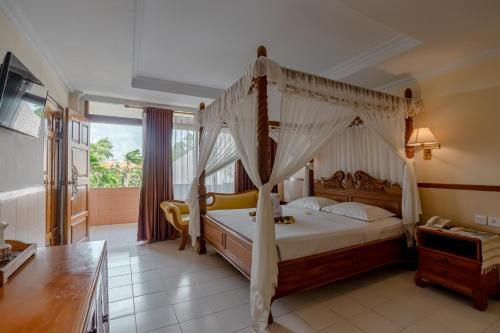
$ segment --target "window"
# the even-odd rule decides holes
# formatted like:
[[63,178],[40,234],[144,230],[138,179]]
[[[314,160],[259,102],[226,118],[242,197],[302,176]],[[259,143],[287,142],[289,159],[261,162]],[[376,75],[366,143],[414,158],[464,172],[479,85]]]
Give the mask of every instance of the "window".
[[[173,166],[174,199],[181,200],[186,200],[191,183],[195,176],[196,167],[195,162],[195,153],[197,150],[197,137],[194,122],[194,116],[187,114],[175,113],[174,118],[172,142]],[[235,167],[234,163],[230,163],[224,166],[212,175],[206,177],[205,181],[207,192],[217,192],[230,193],[234,192],[234,177]],[[230,142],[227,140],[217,140],[214,150],[221,149],[228,150],[227,144],[234,144],[231,138]],[[229,135],[229,133],[223,135]]]
[[195,153],[197,145],[195,127],[193,123],[194,116],[187,114],[174,113],[173,125],[172,142],[173,179],[173,191],[174,199],[181,200],[186,200],[190,185],[195,176],[196,167],[195,162]]
[[142,174],[142,127],[133,125],[110,124],[104,123],[91,123],[89,156],[90,162],[90,177],[89,181],[91,187],[140,187]]
[[211,175],[206,177],[205,183],[207,192],[232,193],[235,191],[235,185],[234,181],[235,171],[235,162],[234,162],[221,169]]

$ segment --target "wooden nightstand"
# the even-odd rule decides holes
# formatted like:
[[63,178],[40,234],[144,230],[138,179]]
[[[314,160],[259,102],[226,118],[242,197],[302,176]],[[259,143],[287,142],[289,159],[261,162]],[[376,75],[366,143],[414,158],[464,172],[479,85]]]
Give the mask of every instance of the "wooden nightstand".
[[498,269],[495,268],[484,274],[481,273],[481,266],[482,262],[481,253],[481,239],[455,234],[446,230],[433,229],[422,226],[417,228],[418,264],[418,270],[415,275],[415,282],[418,286],[425,287],[428,281],[457,291],[470,296],[473,298],[475,307],[480,310],[485,310],[487,307],[487,301],[489,297],[498,292]]

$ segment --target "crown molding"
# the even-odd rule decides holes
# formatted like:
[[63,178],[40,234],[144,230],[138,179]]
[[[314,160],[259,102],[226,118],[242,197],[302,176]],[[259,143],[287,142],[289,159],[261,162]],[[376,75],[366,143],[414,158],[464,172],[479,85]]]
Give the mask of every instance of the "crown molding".
[[28,41],[46,64],[51,68],[68,91],[70,93],[74,90],[73,86],[60,69],[50,54],[42,44],[37,32],[33,28],[24,14],[15,3],[14,1],[8,0],[0,0],[0,7],[11,20],[22,35],[24,35]]
[[494,57],[500,54],[500,46],[499,46],[480,53],[473,56],[470,56],[448,65],[437,69],[426,72],[422,74],[409,77],[394,81],[380,86],[375,88],[377,90],[387,92],[398,88],[416,83],[416,82],[432,78],[458,69],[476,64]]
[[387,59],[395,56],[422,44],[422,42],[416,39],[406,35],[398,33],[394,36],[385,40],[374,47],[363,52],[336,65],[323,73],[324,76],[334,79],[341,79],[349,76],[362,70],[370,67]]

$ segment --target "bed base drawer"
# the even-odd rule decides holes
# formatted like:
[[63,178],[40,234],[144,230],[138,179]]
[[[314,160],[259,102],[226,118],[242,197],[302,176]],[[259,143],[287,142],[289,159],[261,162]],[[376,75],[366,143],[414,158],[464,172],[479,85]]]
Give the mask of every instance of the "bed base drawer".
[[240,235],[220,224],[216,223],[209,218],[205,216],[202,221],[203,238],[207,241],[223,256],[241,271],[245,276],[250,277],[251,268],[252,250],[251,242]]

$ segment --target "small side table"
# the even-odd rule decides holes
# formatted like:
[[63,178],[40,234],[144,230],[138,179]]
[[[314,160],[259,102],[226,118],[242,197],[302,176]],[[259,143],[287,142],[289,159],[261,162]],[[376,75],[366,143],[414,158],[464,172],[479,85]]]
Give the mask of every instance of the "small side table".
[[445,229],[439,229],[423,226],[419,226],[417,230],[418,268],[414,278],[415,282],[418,286],[425,287],[428,281],[454,290],[472,297],[474,301],[474,306],[481,311],[487,309],[487,301],[489,297],[498,293],[498,271],[496,267],[483,274],[481,270],[482,264],[482,254],[481,239],[477,237],[470,237],[461,233],[451,232]]

